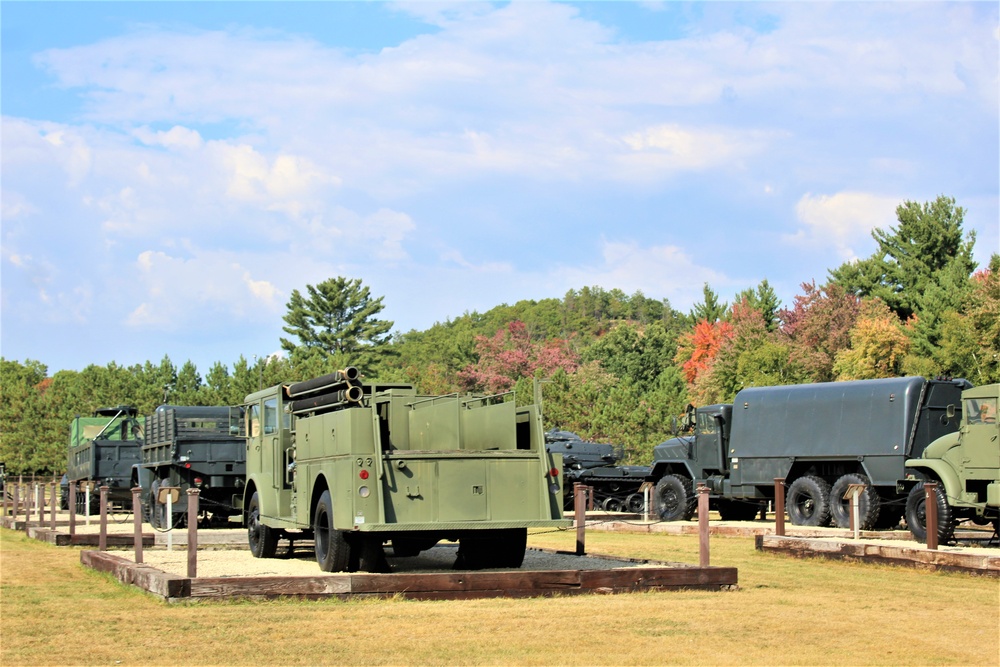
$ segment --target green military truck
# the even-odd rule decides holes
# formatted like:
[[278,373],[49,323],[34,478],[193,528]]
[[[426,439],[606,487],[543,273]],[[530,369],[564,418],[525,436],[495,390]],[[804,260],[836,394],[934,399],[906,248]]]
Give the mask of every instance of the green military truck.
[[546,452],[540,412],[536,406],[516,407],[511,394],[492,396],[422,396],[407,384],[359,383],[357,369],[351,368],[313,380],[261,390],[246,397],[247,483],[244,493],[244,515],[251,551],[255,557],[274,557],[279,539],[313,539],[317,562],[324,571],[387,571],[383,545],[390,544],[396,557],[414,556],[443,540],[459,542],[455,568],[519,567],[524,559],[528,527],[565,528],[570,523],[562,518],[561,459]]
[[[188,516],[187,489],[199,488],[199,513],[204,525],[228,526],[229,516],[239,516],[240,510],[234,498],[241,499],[245,476],[245,453],[246,447],[242,407],[160,405],[145,421],[146,440],[140,447],[140,460],[135,467],[134,481],[142,490],[140,497],[144,514],[155,529],[185,525]],[[167,506],[158,500],[163,487],[178,489],[177,500],[171,503],[172,517],[166,517]]]
[[[144,419],[133,406],[123,406],[96,409],[91,417],[75,417],[71,424],[67,466],[67,471],[63,481],[66,488],[71,481],[80,484],[89,483],[94,487],[109,486],[108,501],[112,507],[131,508],[131,491],[132,467],[139,462],[139,449],[143,441]],[[77,502],[81,510],[85,501],[84,494],[78,494]],[[97,506],[99,496],[92,494],[92,508]],[[64,507],[68,501],[68,492],[63,489]]]
[[[945,543],[953,538],[956,523],[968,519],[981,525],[993,524],[995,530],[1000,532],[1000,427],[997,420],[997,409],[1000,402],[1000,383],[966,389],[962,394],[962,418],[959,430],[940,437],[928,446],[920,457],[905,462],[908,473],[904,485],[910,486],[906,504],[906,522],[913,536],[920,541],[926,540],[926,493],[922,481],[937,481],[936,495],[939,543]],[[949,416],[954,416],[954,408],[949,408]]]

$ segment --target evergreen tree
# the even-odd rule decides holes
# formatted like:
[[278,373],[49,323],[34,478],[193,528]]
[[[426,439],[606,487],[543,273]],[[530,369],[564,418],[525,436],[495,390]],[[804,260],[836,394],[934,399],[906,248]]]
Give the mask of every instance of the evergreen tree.
[[691,323],[696,323],[703,320],[712,324],[724,318],[727,310],[727,304],[724,302],[720,303],[718,299],[718,295],[712,290],[708,283],[704,283],[703,288],[703,298],[702,302],[695,304],[689,315],[689,319]]
[[308,297],[304,297],[298,290],[293,290],[287,306],[284,331],[298,339],[297,343],[284,338],[280,339],[282,349],[293,354],[301,347],[300,354],[307,352],[300,363],[313,359],[313,351],[332,357],[341,368],[348,365],[355,366],[365,374],[374,372],[384,358],[395,353],[389,345],[392,322],[376,318],[383,309],[382,297],[372,299],[369,289],[359,280],[336,277],[315,285],[307,285]]
[[781,305],[776,293],[765,277],[755,289],[751,288],[742,291],[737,295],[734,305],[744,301],[748,307],[759,312],[763,318],[767,331],[772,331],[776,330],[778,323],[777,313]]
[[871,233],[879,248],[870,258],[846,264],[830,272],[831,279],[859,297],[878,297],[903,321],[928,309],[937,311],[939,304],[925,303],[924,296],[936,286],[956,285],[956,279],[969,277],[976,265],[971,256],[976,234],[970,231],[963,239],[962,224],[965,210],[956,206],[953,198],[939,196],[934,202],[919,204],[908,200],[896,209],[899,226],[886,231],[877,228]]

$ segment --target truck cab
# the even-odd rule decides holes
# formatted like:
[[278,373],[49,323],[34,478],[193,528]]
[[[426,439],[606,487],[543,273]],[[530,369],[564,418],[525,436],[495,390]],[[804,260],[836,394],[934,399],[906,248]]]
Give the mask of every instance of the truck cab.
[[[660,518],[667,521],[692,518],[695,509],[694,480],[706,483],[713,494],[720,494],[730,472],[728,449],[733,408],[732,404],[715,404],[696,408],[689,405],[681,424],[682,432],[654,448],[650,481],[655,481],[654,508]],[[712,500],[714,504],[728,516],[737,511],[739,506]],[[757,510],[755,506],[750,509],[755,514]]]
[[922,481],[937,481],[938,529],[939,541],[946,542],[952,538],[955,524],[966,518],[983,525],[991,523],[1000,531],[1000,425],[997,418],[997,410],[1000,405],[1000,383],[967,389],[962,392],[962,419],[959,431],[942,436],[930,444],[920,457],[906,462],[908,474],[903,483],[909,488],[906,513],[908,527],[918,540],[926,539],[925,492]]

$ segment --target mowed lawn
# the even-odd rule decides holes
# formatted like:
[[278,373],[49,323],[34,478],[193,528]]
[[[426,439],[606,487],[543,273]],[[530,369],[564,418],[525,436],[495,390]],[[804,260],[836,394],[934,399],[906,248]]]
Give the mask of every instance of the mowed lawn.
[[[681,592],[570,596],[554,598],[424,602],[399,599],[352,601],[278,601],[169,604],[79,565],[79,549],[45,545],[10,530],[0,530],[0,665],[318,665],[322,664],[397,665],[890,665],[1000,665],[1000,580],[974,576],[927,572],[909,568],[793,558],[755,552],[752,539],[712,538],[712,564],[739,568],[740,590],[728,592]],[[590,532],[587,537],[588,552],[698,563],[697,536],[633,535]],[[530,544],[569,550],[575,548],[574,532],[532,535]]]

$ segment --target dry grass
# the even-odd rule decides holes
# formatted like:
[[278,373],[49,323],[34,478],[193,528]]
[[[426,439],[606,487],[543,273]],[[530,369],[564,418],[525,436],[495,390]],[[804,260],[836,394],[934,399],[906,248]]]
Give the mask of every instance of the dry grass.
[[[847,665],[1000,664],[1000,583],[993,579],[882,566],[786,558],[754,551],[751,539],[712,540],[713,564],[739,567],[740,592],[684,592],[514,600],[479,600],[455,602],[379,601],[293,601],[210,603],[170,605],[79,566],[78,549],[56,548],[2,529],[0,536],[0,655],[1,665],[98,664],[198,664],[311,665],[315,664],[606,665]],[[588,551],[697,563],[697,537],[607,534],[594,532],[587,535]],[[573,533],[532,536],[534,545],[573,549]]]

